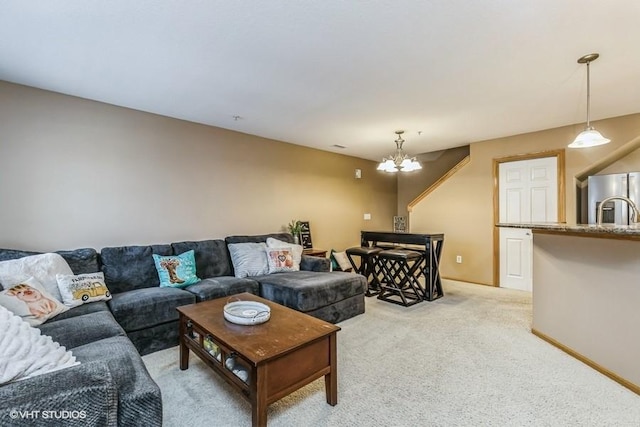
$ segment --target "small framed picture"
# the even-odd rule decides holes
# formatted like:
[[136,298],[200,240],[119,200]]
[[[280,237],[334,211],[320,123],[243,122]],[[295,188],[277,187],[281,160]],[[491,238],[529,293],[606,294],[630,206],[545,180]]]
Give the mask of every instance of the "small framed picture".
[[311,235],[310,230],[310,226],[308,221],[301,221],[300,243],[303,247],[304,249],[308,249],[313,247]]
[[394,220],[393,227],[394,232],[405,232],[407,231],[406,224],[406,217],[402,216],[394,216]]

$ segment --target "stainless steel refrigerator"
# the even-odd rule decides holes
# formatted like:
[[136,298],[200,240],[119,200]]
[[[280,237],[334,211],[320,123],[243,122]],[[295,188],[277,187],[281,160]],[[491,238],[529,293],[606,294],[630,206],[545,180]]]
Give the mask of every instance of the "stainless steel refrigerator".
[[[596,224],[597,210],[601,201],[608,197],[615,196],[625,196],[632,200],[637,206],[640,202],[640,172],[613,174],[589,176],[587,184],[587,201],[582,214],[582,221],[587,220],[589,224]],[[614,200],[606,203],[603,207],[603,218],[602,222],[606,224],[627,225],[631,216],[631,212],[627,203],[620,200]]]

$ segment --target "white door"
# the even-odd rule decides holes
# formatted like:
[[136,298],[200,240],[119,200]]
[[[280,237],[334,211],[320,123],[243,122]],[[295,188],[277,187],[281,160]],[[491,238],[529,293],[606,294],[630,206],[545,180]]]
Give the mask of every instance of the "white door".
[[508,288],[528,291],[532,291],[532,234],[530,229],[508,228],[500,228],[500,286]]
[[[557,173],[557,156],[534,159],[499,163],[499,222],[504,223],[528,223],[557,222],[557,204],[558,196]],[[532,291],[532,234],[530,229],[500,228],[500,286],[504,287]]]

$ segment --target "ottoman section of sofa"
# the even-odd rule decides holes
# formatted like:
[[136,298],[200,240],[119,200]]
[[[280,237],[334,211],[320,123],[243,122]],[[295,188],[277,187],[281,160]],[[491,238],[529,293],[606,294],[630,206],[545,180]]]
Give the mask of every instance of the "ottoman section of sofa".
[[183,289],[194,294],[197,302],[205,301],[232,295],[240,293],[247,292],[255,295],[259,295],[259,286],[258,282],[249,278],[238,278],[231,276],[222,276],[204,279],[197,283],[189,286]]
[[313,315],[327,321],[335,321],[336,315],[323,316],[324,313],[331,313],[331,310],[325,309],[324,311],[320,309],[338,304],[344,301],[347,308],[355,303],[358,307],[349,317],[363,312],[364,306],[364,295],[366,287],[366,279],[362,276],[354,273],[334,272],[319,272],[298,271],[294,272],[286,272],[254,277],[260,284],[260,296],[293,309]]

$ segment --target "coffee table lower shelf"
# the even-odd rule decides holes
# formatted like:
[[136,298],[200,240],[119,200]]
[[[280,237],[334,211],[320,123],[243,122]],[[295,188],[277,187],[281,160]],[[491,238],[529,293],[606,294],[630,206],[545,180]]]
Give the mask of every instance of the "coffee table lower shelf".
[[[233,348],[223,336],[218,336],[212,331],[206,329],[180,310],[180,370],[189,369],[189,349],[249,401],[252,407],[252,426],[267,426],[267,406],[319,378],[325,377],[326,402],[333,406],[337,404],[337,375],[336,334],[338,327],[327,335],[315,338],[306,342],[300,342],[294,347],[273,355],[263,360],[256,361],[237,348]],[[257,326],[242,326],[246,328],[256,328]],[[240,326],[228,324],[233,328]],[[252,339],[249,335],[245,339]]]

